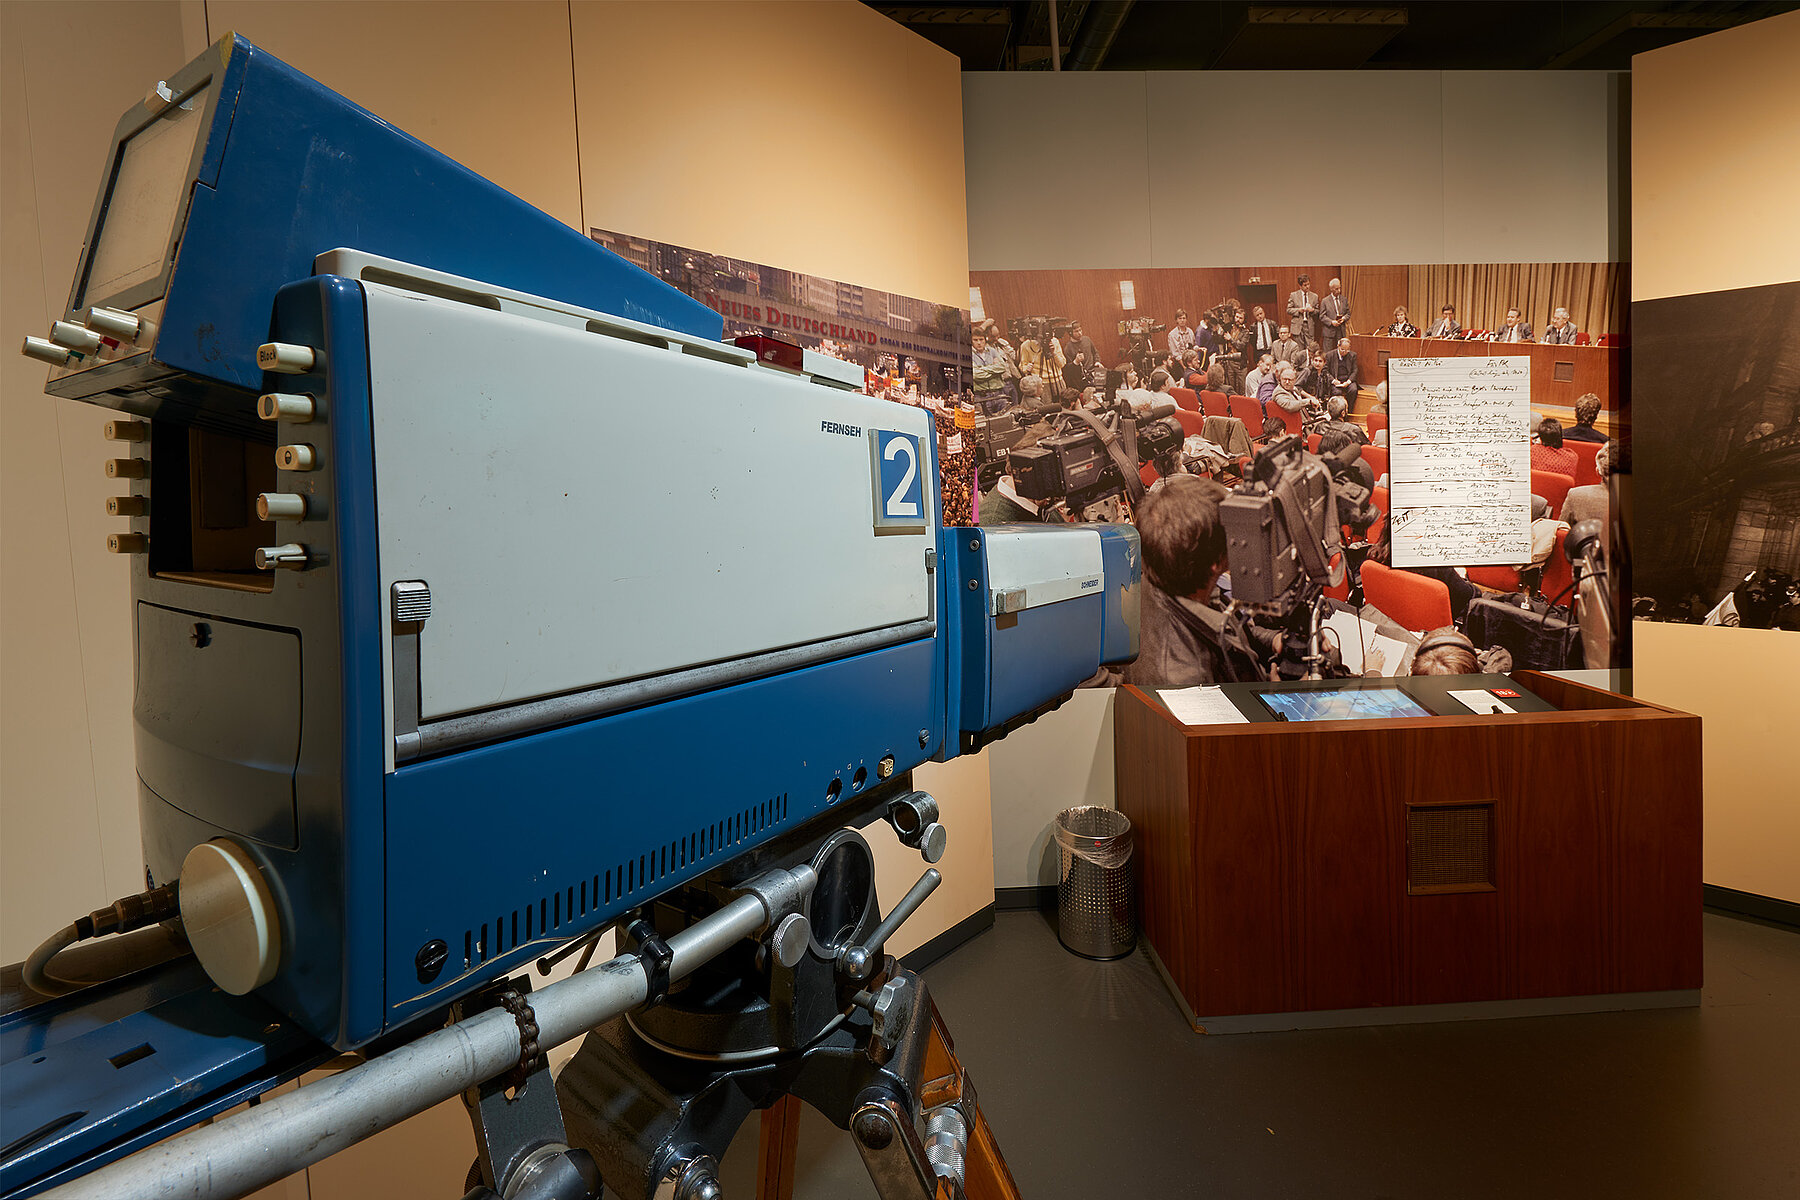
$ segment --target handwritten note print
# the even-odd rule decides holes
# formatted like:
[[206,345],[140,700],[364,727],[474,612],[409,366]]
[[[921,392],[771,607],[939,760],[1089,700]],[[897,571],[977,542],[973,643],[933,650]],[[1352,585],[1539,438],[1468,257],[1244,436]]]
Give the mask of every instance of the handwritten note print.
[[1395,566],[1517,565],[1530,560],[1530,362],[1526,355],[1486,358],[1392,359],[1388,361],[1392,560]]

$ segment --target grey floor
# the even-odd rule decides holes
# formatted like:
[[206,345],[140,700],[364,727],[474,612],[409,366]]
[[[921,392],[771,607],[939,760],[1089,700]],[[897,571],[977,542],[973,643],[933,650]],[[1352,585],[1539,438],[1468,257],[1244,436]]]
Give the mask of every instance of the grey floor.
[[[1701,1007],[1677,1010],[1213,1037],[1192,1034],[1143,952],[1116,963],[1092,963],[1063,951],[1045,914],[1000,913],[995,927],[924,972],[1025,1200],[1082,1197],[1428,1198],[1617,1197],[1695,1200],[1800,1200],[1800,933],[1710,914],[1705,917],[1706,983]],[[849,1139],[809,1108],[800,1137],[799,1198],[816,1200],[875,1196]],[[757,1125],[750,1121],[724,1160],[721,1180],[728,1200],[753,1200]]]

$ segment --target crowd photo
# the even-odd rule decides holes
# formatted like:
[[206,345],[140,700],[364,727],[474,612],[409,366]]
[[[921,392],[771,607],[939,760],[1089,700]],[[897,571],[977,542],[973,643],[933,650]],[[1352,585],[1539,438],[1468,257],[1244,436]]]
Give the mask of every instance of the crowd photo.
[[[1616,350],[1617,277],[1588,268],[1580,306],[1556,296],[1552,272],[1537,272],[1511,294],[1503,266],[1488,275],[1437,268],[1399,268],[1360,288],[1353,272],[1263,269],[1243,286],[1217,286],[1218,271],[1161,272],[1153,290],[1140,279],[1103,288],[1048,277],[1102,273],[994,272],[975,276],[971,350],[972,517],[978,524],[1131,522],[1140,534],[1144,569],[1139,660],[1091,682],[1180,687],[1283,678],[1473,673],[1618,665],[1613,613],[1629,554],[1615,526],[1617,482],[1630,471],[1629,444],[1609,393]],[[1396,566],[1392,557],[1386,360],[1454,355],[1532,356],[1530,557],[1516,563],[1442,567]],[[1415,322],[1412,299],[1431,286],[1428,317]],[[1590,334],[1577,314],[1602,327]]]

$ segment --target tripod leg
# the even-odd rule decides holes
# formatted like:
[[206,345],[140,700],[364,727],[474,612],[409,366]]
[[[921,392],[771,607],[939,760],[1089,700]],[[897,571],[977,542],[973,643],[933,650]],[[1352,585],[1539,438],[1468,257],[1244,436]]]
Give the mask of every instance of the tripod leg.
[[801,1101],[791,1094],[783,1096],[761,1112],[757,1200],[791,1200],[794,1189],[797,1143],[801,1112]]
[[991,1130],[977,1103],[972,1084],[954,1052],[953,1040],[934,1002],[931,1007],[932,1027],[926,1048],[924,1072],[925,1081],[921,1088],[922,1106],[928,1109],[957,1101],[968,1118],[968,1133],[963,1165],[963,1189],[966,1200],[1021,1200],[1020,1192],[1008,1169]]

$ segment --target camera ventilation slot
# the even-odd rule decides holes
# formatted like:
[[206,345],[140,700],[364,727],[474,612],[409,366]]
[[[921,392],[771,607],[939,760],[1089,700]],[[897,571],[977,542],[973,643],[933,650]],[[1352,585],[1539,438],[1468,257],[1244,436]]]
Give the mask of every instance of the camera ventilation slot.
[[656,847],[604,871],[538,898],[529,904],[464,931],[464,970],[470,969],[540,937],[564,936],[563,929],[618,901],[628,899],[717,854],[733,852],[748,841],[788,820],[789,797],[786,792],[668,843]]

